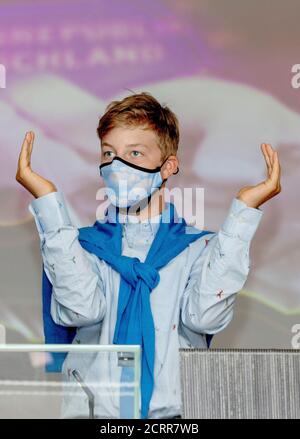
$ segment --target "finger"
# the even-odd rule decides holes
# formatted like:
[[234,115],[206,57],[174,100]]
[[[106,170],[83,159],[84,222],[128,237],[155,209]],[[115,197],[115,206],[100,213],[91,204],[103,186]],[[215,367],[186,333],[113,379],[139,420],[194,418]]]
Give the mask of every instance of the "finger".
[[24,169],[27,165],[28,167],[28,153],[30,134],[26,132],[25,136],[21,149],[19,157],[18,164],[20,169]]
[[278,155],[277,151],[275,151],[274,154],[274,161],[272,171],[270,178],[272,185],[273,183],[277,188],[280,182],[280,167]]
[[281,167],[280,163],[279,156],[278,152],[276,150],[276,155],[275,160],[277,161],[279,170],[278,179],[278,183],[280,186],[281,174]]
[[261,148],[266,162],[268,174],[268,178],[271,174],[271,164],[269,155],[267,151],[266,145],[264,142],[262,145],[261,143]]
[[274,159],[274,155],[275,151],[269,143],[267,143],[267,148],[268,154],[270,158],[271,168],[273,165]]
[[31,156],[33,145],[35,137],[35,135],[33,131],[30,131],[31,136],[30,141],[29,148],[29,152],[30,156]]
[[270,162],[272,168],[273,165],[274,156],[274,152],[275,152],[270,144],[266,144],[266,149]]

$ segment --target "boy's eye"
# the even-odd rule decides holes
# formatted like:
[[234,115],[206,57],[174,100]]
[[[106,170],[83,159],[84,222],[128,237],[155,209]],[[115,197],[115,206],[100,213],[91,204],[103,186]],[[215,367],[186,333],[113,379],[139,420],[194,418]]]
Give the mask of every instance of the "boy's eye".
[[108,156],[106,155],[112,153],[112,151],[106,151],[103,153],[104,157],[112,157],[108,155]]
[[135,157],[139,156],[133,153],[141,154],[140,151],[134,150],[133,152],[132,150],[132,153],[134,156]]

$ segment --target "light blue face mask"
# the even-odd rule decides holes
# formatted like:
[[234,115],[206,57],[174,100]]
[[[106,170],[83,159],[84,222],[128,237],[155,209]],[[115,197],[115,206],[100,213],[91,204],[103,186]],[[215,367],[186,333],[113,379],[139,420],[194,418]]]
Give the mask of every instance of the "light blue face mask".
[[[104,163],[99,166],[100,174],[104,180],[107,191],[107,195],[113,205],[123,208],[124,207],[130,207],[148,198],[147,203],[148,204],[153,193],[160,188],[167,179],[162,179],[160,171],[167,158],[164,161],[160,166],[154,169],[150,169],[138,166],[127,161],[119,157],[114,157],[113,161],[106,163]],[[179,169],[174,173],[174,175],[178,173]]]

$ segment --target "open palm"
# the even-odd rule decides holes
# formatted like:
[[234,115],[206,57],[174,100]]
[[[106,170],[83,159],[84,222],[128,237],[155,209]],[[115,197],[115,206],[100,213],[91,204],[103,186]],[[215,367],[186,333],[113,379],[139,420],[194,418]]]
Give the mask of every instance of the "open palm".
[[264,181],[254,186],[247,186],[242,188],[238,193],[237,198],[246,203],[250,207],[258,208],[258,207],[271,198],[275,196],[281,192],[281,186],[280,182],[281,170],[277,151],[274,150],[270,144],[262,143],[261,147],[266,163],[268,176]]

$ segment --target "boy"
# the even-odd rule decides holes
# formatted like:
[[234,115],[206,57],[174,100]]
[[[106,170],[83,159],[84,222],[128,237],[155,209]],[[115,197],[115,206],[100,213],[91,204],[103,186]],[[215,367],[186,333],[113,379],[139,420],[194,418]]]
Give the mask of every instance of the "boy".
[[[34,136],[32,132],[26,134],[20,155],[16,179],[36,197],[28,207],[34,216],[41,241],[41,249],[45,272],[52,285],[51,316],[57,325],[77,328],[73,343],[96,344],[135,344],[140,339],[142,348],[142,401],[140,407],[143,418],[171,418],[181,416],[181,400],[179,358],[179,347],[208,348],[211,336],[223,330],[232,319],[236,296],[245,283],[249,270],[249,246],[262,216],[259,206],[280,192],[280,167],[277,153],[268,144],[261,144],[268,171],[268,178],[260,184],[242,188],[232,202],[228,215],[218,233],[195,230],[192,234],[182,233],[182,228],[174,223],[174,205],[165,201],[165,181],[179,170],[177,152],[179,141],[179,129],[177,117],[167,106],[163,106],[149,93],[144,92],[111,102],[99,122],[97,132],[101,142],[101,160],[100,173],[104,180],[110,203],[107,213],[107,225],[79,230],[72,225],[62,194],[53,183],[32,171],[30,164]],[[79,356],[69,354],[63,364],[63,371],[70,381],[75,381],[71,371],[77,370],[85,382],[112,383],[120,378],[116,369],[103,354]],[[95,398],[95,416],[106,418],[131,417],[124,405],[119,409],[118,398],[112,393],[108,396]],[[87,402],[79,388],[78,397],[64,398],[63,407],[64,417],[79,417],[86,414]],[[122,235],[117,242],[117,231],[120,224]],[[165,227],[162,223],[171,216],[170,224]],[[113,214],[117,213],[118,224]],[[116,240],[110,240],[114,233]]]

